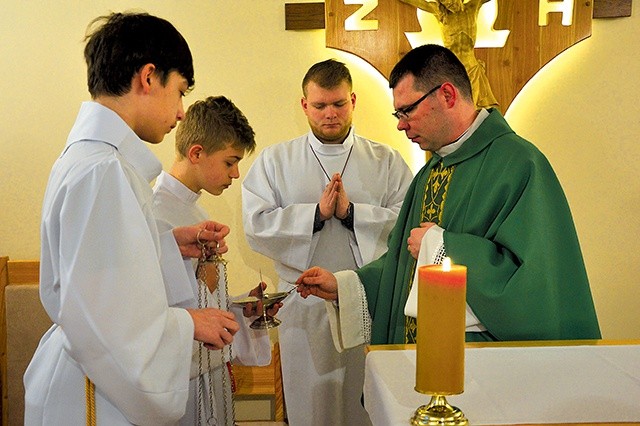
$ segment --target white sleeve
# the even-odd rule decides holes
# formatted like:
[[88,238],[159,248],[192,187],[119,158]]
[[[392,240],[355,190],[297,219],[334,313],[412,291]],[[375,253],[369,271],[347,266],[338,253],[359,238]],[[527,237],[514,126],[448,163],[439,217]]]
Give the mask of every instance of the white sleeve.
[[444,246],[443,233],[444,235],[444,229],[436,225],[434,225],[426,232],[422,239],[417,261],[412,285],[404,310],[405,315],[417,318],[418,284],[418,269],[420,266],[433,264],[436,258]]
[[[233,362],[236,364],[250,366],[261,366],[268,365],[271,361],[271,344],[268,330],[258,330],[250,328],[250,325],[257,317],[248,318],[243,315],[243,306],[231,305],[230,309],[234,314],[240,326],[239,331],[234,335],[234,339],[232,343],[232,353],[234,357]],[[247,297],[247,293],[240,297]]]
[[[110,400],[132,423],[160,423],[182,416],[187,401],[190,363],[194,329],[193,321],[185,309],[169,308],[165,292],[155,224],[141,209],[140,203],[121,168],[115,163],[93,172],[97,175],[85,177],[68,189],[60,213],[60,239],[66,243],[60,245],[60,312],[55,320],[64,330],[66,351],[75,360],[104,396]],[[170,257],[179,256],[175,242],[173,249],[167,241],[164,254]]]
[[371,335],[371,320],[368,308],[365,290],[357,275],[354,271],[339,271],[334,274],[338,281],[338,303],[326,301],[326,305],[332,336],[336,350],[339,352],[364,344],[369,344]]
[[187,308],[193,308],[197,307],[192,286],[192,282],[194,276],[191,259],[186,259],[182,257],[176,242],[172,231],[165,231],[160,236],[160,240],[162,256],[161,267],[165,286],[165,290],[169,306]]
[[[441,264],[442,258],[446,253],[444,242],[444,229],[436,225],[430,228],[425,234],[422,240],[412,284],[410,292],[404,310],[405,315],[417,318],[418,290],[418,267],[431,264]],[[466,331],[485,331],[486,329],[479,320],[467,302],[466,307],[466,316],[465,314]]]
[[296,271],[302,271],[307,269],[314,243],[313,234],[313,224],[315,215],[316,203],[299,203],[282,206],[276,182],[267,164],[270,163],[263,151],[253,164],[242,183],[243,224],[247,240],[252,249]]

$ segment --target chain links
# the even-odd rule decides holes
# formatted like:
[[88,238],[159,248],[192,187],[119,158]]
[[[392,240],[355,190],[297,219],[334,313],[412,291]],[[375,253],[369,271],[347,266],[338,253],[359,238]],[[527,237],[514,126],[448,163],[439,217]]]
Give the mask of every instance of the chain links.
[[[215,420],[213,416],[215,405],[213,391],[213,381],[211,371],[211,352],[204,347],[200,341],[198,347],[198,357],[199,365],[198,369],[199,377],[197,392],[198,424],[214,425]],[[204,308],[209,306],[209,293],[207,285],[207,264],[215,263],[217,271],[222,264],[224,280],[224,286],[220,286],[220,275],[218,271],[218,283],[217,287],[218,299],[216,308],[221,309],[222,300],[225,300],[225,310],[229,311],[227,261],[217,251],[217,247],[214,255],[208,255],[206,245],[202,244],[202,254],[198,261],[196,269],[196,275],[198,286],[198,308]],[[235,424],[235,408],[233,402],[233,380],[230,362],[232,355],[231,345],[228,345],[229,362],[225,360],[225,346],[220,350],[221,358],[221,368],[224,409],[224,424]],[[209,416],[203,419],[206,415],[204,398],[205,388],[202,376],[207,371],[209,390],[208,394]],[[206,371],[203,361],[206,353]],[[232,403],[229,409],[229,399]],[[231,387],[231,395],[228,394]]]
[[[232,371],[231,360],[233,359],[232,352],[232,346],[228,345],[229,360],[225,362],[224,355],[224,349],[221,350],[223,367],[224,366],[222,375],[223,383],[223,393],[224,405],[225,423],[230,410],[232,423],[235,424],[235,408],[233,402],[233,394],[235,390],[234,380]],[[218,287],[217,285],[219,304],[223,299],[226,303],[225,310],[230,312],[230,305],[228,289],[228,284],[227,261],[216,251],[214,261],[218,267],[222,264],[224,281],[224,290],[220,284],[218,277]],[[229,399],[231,402],[231,408],[229,411],[228,403]],[[221,297],[223,296],[222,292],[224,292],[224,299]],[[230,389],[231,391],[230,396],[228,393]]]

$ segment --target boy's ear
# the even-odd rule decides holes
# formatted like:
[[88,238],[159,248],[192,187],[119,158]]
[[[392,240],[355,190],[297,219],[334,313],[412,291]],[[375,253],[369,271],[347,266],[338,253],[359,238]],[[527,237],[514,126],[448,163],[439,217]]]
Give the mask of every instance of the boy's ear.
[[189,149],[187,153],[188,158],[191,163],[195,163],[199,162],[201,156],[204,152],[204,150],[202,146],[198,144],[193,144]]
[[139,79],[139,83],[143,89],[143,91],[148,92],[150,88],[152,81],[152,77],[155,71],[155,65],[150,63],[145,65],[141,68],[139,73],[134,77]]

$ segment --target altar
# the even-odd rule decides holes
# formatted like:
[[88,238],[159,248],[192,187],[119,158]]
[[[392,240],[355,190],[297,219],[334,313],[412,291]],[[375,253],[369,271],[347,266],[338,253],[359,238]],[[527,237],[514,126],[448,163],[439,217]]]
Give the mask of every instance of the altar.
[[[461,409],[471,425],[595,423],[606,424],[640,424],[640,341],[600,341],[552,342],[468,343],[465,348],[465,367],[464,394],[446,397],[449,403]],[[364,392],[364,405],[375,426],[407,425],[416,408],[429,402],[430,396],[415,391],[416,350],[414,345],[369,346],[366,361]]]

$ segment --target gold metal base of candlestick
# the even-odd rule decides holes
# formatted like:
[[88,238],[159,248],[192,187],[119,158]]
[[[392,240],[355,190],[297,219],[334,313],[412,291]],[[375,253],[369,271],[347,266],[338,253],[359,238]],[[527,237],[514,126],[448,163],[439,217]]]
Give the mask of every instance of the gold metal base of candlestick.
[[448,404],[445,397],[441,395],[433,395],[428,405],[420,406],[415,412],[411,419],[411,426],[441,426],[468,425],[469,423],[461,410]]

